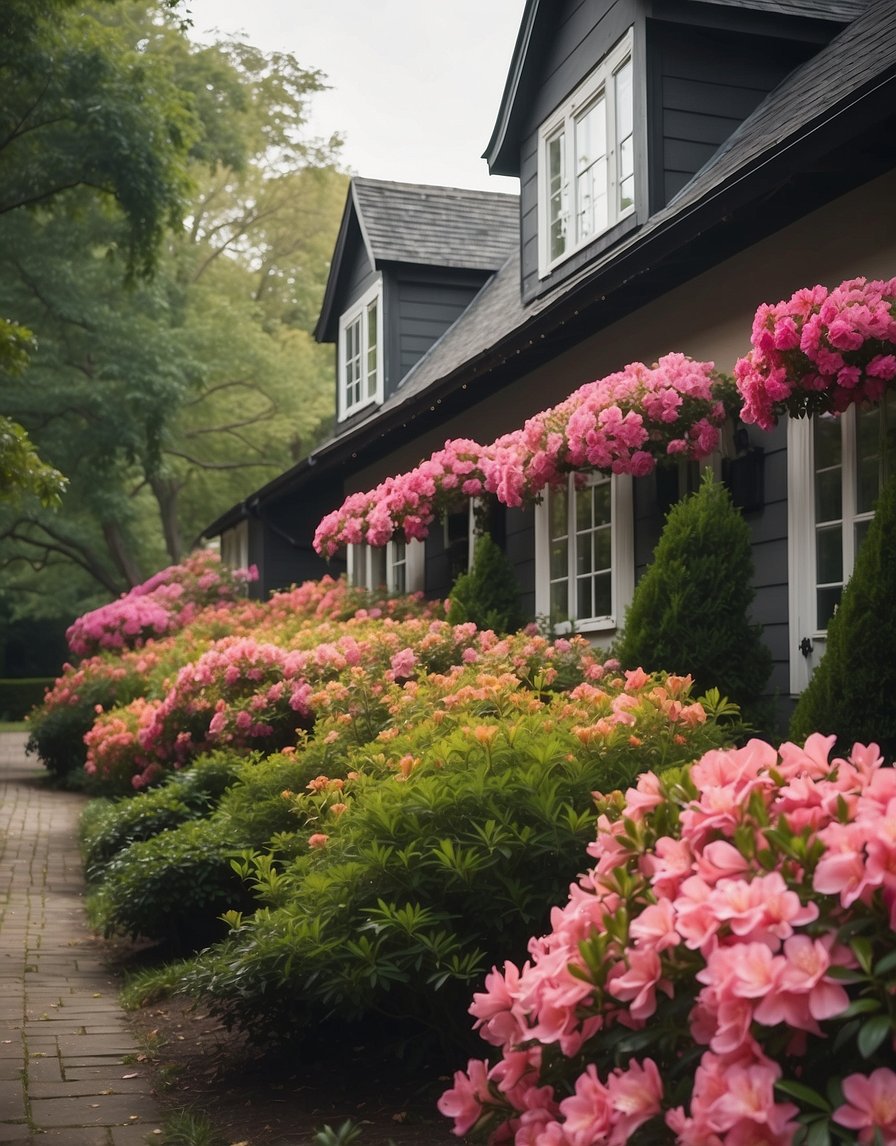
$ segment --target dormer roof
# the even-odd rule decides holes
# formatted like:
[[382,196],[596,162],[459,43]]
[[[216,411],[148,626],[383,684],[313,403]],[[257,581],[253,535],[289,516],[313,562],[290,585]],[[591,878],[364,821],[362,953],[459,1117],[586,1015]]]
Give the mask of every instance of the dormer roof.
[[[519,175],[519,140],[531,100],[542,81],[542,65],[555,28],[557,0],[527,0],[522,17],[494,129],[483,154],[493,175]],[[757,13],[830,27],[826,40],[840,28],[860,16],[868,8],[868,0],[685,0],[675,4],[675,19],[685,19],[689,8],[696,23],[712,9]],[[646,16],[661,17],[670,5],[662,0],[644,0],[644,12]]]
[[512,194],[378,180],[356,177],[351,181],[315,336],[320,342],[333,341],[341,308],[344,273],[361,245],[372,268],[379,271],[386,262],[493,273],[506,259],[519,237],[519,197]]

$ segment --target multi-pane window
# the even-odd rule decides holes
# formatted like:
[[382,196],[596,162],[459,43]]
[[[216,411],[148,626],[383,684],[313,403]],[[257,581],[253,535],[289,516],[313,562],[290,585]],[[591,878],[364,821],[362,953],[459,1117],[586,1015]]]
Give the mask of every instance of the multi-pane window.
[[579,628],[612,628],[619,622],[630,595],[633,581],[631,503],[631,479],[592,475],[578,488],[572,478],[565,489],[550,490],[539,510],[537,546],[537,612],[548,617],[552,626],[569,625]]
[[815,418],[813,427],[815,564],[815,601],[817,630],[824,630],[839,603],[844,585],[854,566],[855,558],[874,514],[874,507],[884,481],[885,453],[881,448],[885,416],[892,413],[892,398],[884,405],[858,410],[854,407],[848,414],[839,418],[828,416]]
[[403,594],[423,589],[424,559],[424,544],[419,541],[406,542],[403,538],[395,538],[384,546],[374,547],[365,544],[349,545],[348,550],[348,577],[351,584],[371,590],[384,590],[394,594]]
[[378,281],[340,320],[339,364],[339,417],[343,418],[371,403],[382,400],[382,325],[381,286]]
[[857,554],[874,514],[874,507],[886,475],[886,434],[888,425],[896,425],[896,401],[890,397],[885,403],[860,410],[853,406],[842,415],[790,420],[788,444],[789,602],[791,646],[791,691],[800,693],[824,653],[827,626],[839,604],[844,586],[852,574]]
[[629,31],[566,103],[547,120],[539,132],[540,198],[540,274],[546,275],[557,263],[605,231],[634,209],[634,135],[632,37]]

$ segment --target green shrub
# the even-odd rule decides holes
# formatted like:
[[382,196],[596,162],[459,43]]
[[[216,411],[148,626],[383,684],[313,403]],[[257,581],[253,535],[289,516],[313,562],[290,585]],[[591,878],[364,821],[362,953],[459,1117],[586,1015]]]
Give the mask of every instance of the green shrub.
[[53,683],[53,678],[18,678],[0,679],[0,721],[22,721],[34,706],[40,704],[46,691]]
[[245,886],[230,864],[246,842],[233,839],[220,821],[187,821],[145,840],[139,840],[111,858],[104,868],[103,879],[91,901],[92,915],[107,936],[115,934],[158,941],[174,952],[194,951],[217,939],[226,929],[217,917],[227,910],[249,907]]
[[302,797],[296,804],[310,846],[285,866],[271,853],[258,853],[241,866],[265,906],[246,919],[233,916],[233,933],[186,965],[182,985],[228,1023],[240,1025],[261,1040],[280,1035],[296,1043],[350,1023],[374,1021],[380,1039],[388,1028],[427,1027],[452,1040],[465,1039],[469,992],[497,958],[525,959],[528,937],[547,928],[551,905],[561,899],[582,865],[583,850],[594,835],[593,791],[625,787],[649,764],[672,767],[725,742],[728,734],[712,715],[706,723],[670,723],[668,706],[691,702],[660,685],[645,699],[621,707],[634,721],[601,729],[601,689],[582,685],[580,697],[558,696],[540,708],[530,693],[517,696],[517,712],[475,716],[470,709],[424,720],[388,741],[388,752],[376,743],[356,752],[348,762],[357,768],[343,788]]
[[83,737],[93,726],[99,706],[104,709],[127,704],[143,693],[147,682],[133,665],[124,666],[113,654],[94,658],[78,667],[67,665],[44,700],[29,716],[29,736],[25,751],[37,755],[57,782],[74,787],[83,787],[86,750]]
[[896,647],[896,475],[885,484],[877,503],[875,516],[857,556],[852,576],[845,586],[840,604],[828,625],[826,651],[793,713],[789,736],[800,743],[813,731],[837,735],[841,749],[849,751],[854,743],[877,743],[888,761],[896,760],[896,659],[893,652]]
[[447,617],[450,624],[475,623],[479,629],[490,629],[498,633],[513,633],[522,626],[524,619],[519,599],[519,587],[509,560],[488,533],[476,538],[474,561],[471,569],[457,578],[450,592]]
[[88,880],[94,882],[101,878],[109,861],[136,841],[149,839],[184,822],[208,817],[236,776],[239,766],[247,762],[242,754],[220,750],[199,758],[191,768],[172,774],[161,787],[114,800],[100,799],[89,802],[82,816],[80,827],[82,853]]
[[761,640],[761,627],[749,622],[749,609],[755,594],[751,584],[753,570],[748,526],[732,503],[729,494],[707,471],[697,491],[671,508],[651,563],[637,584],[621,637],[615,650],[623,666],[692,675],[698,692],[714,687],[741,707],[748,719],[754,717],[772,666],[772,656]]

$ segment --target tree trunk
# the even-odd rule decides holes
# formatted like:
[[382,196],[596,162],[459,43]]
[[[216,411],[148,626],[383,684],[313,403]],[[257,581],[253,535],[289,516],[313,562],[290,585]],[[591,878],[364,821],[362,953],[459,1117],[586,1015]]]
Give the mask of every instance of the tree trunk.
[[167,551],[172,563],[180,562],[183,552],[183,545],[177,515],[177,503],[182,484],[175,479],[156,476],[150,479],[150,485],[158,505]]
[[116,566],[121,572],[130,588],[142,582],[145,578],[139,567],[129,551],[118,523],[111,521],[102,522],[102,529],[108,550]]

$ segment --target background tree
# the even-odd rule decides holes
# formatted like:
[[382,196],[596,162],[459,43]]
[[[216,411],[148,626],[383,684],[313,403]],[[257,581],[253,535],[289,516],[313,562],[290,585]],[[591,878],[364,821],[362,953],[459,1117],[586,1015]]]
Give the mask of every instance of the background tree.
[[749,610],[755,594],[751,584],[753,570],[748,526],[732,503],[727,490],[707,471],[698,490],[671,508],[650,565],[637,584],[616,652],[624,667],[693,675],[698,694],[714,686],[755,719],[757,706],[772,668],[771,654],[761,641],[761,626],[750,623]]
[[270,56],[233,42],[203,48],[190,43],[177,21],[141,4],[115,4],[92,9],[97,37],[116,43],[122,56],[137,55],[145,72],[176,90],[191,126],[187,171],[191,190],[184,204],[185,226],[168,232],[156,248],[152,277],[135,275],[125,290],[121,282],[134,268],[127,221],[87,186],[74,187],[46,206],[0,214],[0,313],[15,313],[36,333],[39,346],[24,376],[3,395],[7,411],[29,430],[44,456],[71,478],[63,514],[52,517],[35,505],[0,514],[3,570],[0,589],[19,611],[45,613],[48,593],[58,614],[69,617],[135,583],[167,560],[177,560],[208,520],[299,457],[332,413],[332,354],[314,343],[309,331],[319,305],[346,181],[333,162],[338,140],[304,141],[306,104],[323,79],[285,54]]

